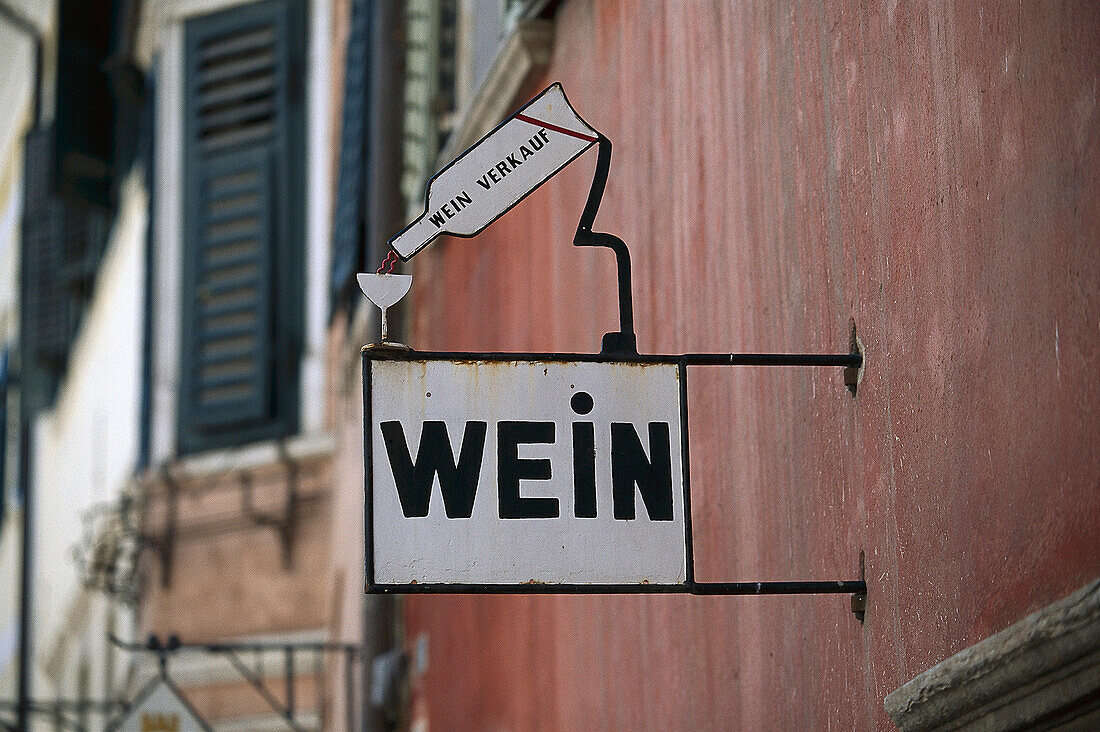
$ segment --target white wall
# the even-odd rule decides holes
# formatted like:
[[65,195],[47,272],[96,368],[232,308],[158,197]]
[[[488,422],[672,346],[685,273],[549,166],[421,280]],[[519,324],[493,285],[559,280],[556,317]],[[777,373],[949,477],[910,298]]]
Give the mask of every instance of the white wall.
[[19,626],[18,622],[19,602],[20,530],[21,513],[10,511],[0,529],[0,698],[11,699],[16,694],[18,655]]
[[[9,161],[20,157],[13,154],[27,123],[27,113],[31,107],[34,84],[34,42],[30,36],[0,17],[0,66],[0,110],[4,110],[0,117],[0,160]],[[30,22],[39,22],[38,18],[22,9],[15,3],[8,3],[16,5],[15,11]],[[39,3],[49,9],[53,4],[47,1]],[[7,195],[4,190],[0,194]]]
[[[45,659],[63,650],[64,645],[78,636],[88,621],[85,595],[72,552],[82,538],[82,517],[90,507],[116,499],[132,476],[139,450],[145,234],[147,201],[139,169],[124,182],[121,207],[96,282],[95,291],[70,355],[70,366],[51,410],[42,414],[35,426],[36,436],[32,478],[36,496],[34,550],[34,620],[36,668],[40,671]],[[105,632],[88,634],[103,637]]]
[[309,19],[308,57],[309,61],[306,122],[306,223],[305,244],[306,280],[304,354],[301,372],[300,413],[302,432],[318,431],[324,427],[326,335],[329,311],[329,291],[332,230],[332,194],[331,148],[334,143],[330,126],[330,48],[332,3],[327,0],[313,0],[308,5]]

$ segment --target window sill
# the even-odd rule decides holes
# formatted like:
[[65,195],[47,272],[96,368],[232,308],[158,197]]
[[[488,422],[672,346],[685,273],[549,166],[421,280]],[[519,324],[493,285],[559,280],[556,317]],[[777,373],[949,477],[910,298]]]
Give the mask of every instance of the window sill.
[[[332,434],[327,432],[315,432],[292,437],[281,441],[273,440],[262,441],[239,447],[214,449],[179,458],[171,463],[170,472],[173,479],[183,481],[208,477],[228,472],[255,469],[278,463],[281,459],[280,441],[285,449],[285,457],[296,462],[306,462],[331,456],[335,447],[335,440]],[[160,471],[154,467],[152,474],[154,481]]]
[[886,697],[884,708],[901,730],[955,729],[975,727],[988,730],[1019,729],[1088,728],[1100,719],[1100,579],[922,673]]

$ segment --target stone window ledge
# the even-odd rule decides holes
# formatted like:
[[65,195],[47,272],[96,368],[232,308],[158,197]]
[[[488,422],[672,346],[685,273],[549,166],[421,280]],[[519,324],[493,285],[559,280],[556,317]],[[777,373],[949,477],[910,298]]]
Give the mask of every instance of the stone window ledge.
[[[278,464],[285,458],[298,462],[310,462],[331,457],[335,447],[335,439],[331,432],[315,432],[300,434],[280,440],[267,440],[240,446],[214,449],[178,458],[167,466],[172,479],[189,480],[206,478],[230,472],[254,469]],[[157,466],[149,470],[143,482],[155,482],[163,476],[163,470]]]
[[885,697],[884,708],[901,731],[919,730],[1100,729],[1100,579],[1073,594],[1029,616],[1006,629],[930,668]]

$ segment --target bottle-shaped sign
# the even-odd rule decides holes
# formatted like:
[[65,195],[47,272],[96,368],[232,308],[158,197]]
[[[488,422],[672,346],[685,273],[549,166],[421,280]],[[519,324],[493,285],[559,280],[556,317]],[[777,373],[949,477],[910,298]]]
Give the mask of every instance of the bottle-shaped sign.
[[438,236],[445,234],[467,237],[477,234],[532,192],[597,141],[599,135],[570,107],[560,83],[554,83],[430,179],[427,185],[425,212],[389,241],[390,247],[406,261]]

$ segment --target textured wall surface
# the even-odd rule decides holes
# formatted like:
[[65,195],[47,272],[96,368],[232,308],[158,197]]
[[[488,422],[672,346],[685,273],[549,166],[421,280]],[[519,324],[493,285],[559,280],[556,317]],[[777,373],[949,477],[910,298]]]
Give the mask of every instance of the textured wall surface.
[[[417,597],[405,603],[407,638],[428,637],[428,669],[414,681],[413,714],[437,728],[667,728],[886,729],[882,697],[924,669],[1084,585],[1100,573],[1100,385],[1100,123],[1096,108],[1100,50],[1100,5],[1088,2],[809,3],[611,2],[571,0],[560,6],[552,67],[527,93],[560,79],[581,115],[615,142],[615,159],[597,230],[615,232],[632,247],[637,331],[641,351],[844,351],[853,319],[869,355],[866,376],[855,399],[845,389],[838,369],[697,369],[691,373],[692,487],[698,577],[704,580],[855,579],[863,551],[869,590],[866,624],[855,621],[845,596],[753,598],[627,597]],[[415,259],[409,343],[420,349],[598,351],[601,334],[617,327],[611,253],[570,247],[595,160],[591,152],[474,240],[439,241]]]
[[[156,550],[145,553],[147,576],[140,613],[142,633],[176,634],[185,642],[229,641],[316,631],[331,622],[332,575],[329,569],[331,526],[331,469],[327,455],[298,461],[295,482],[295,520],[289,532],[290,545],[283,545],[277,521],[286,515],[290,467],[275,462],[209,473],[176,481],[178,496],[173,521],[167,483],[161,478],[146,486],[147,501],[143,519],[144,532],[155,542],[169,541],[171,562],[166,567]],[[284,547],[289,548],[288,563],[284,564]]]

